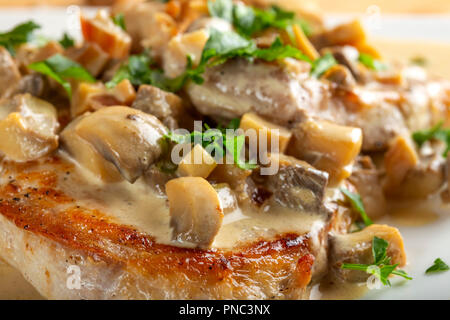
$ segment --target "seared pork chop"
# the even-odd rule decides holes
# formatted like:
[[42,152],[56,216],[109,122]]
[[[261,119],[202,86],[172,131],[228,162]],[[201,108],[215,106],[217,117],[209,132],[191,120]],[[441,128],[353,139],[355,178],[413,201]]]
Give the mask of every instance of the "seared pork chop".
[[[87,180],[76,166],[59,156],[25,164],[2,163],[0,186],[0,256],[13,266],[19,269],[44,297],[56,299],[257,299],[301,298],[315,271],[319,272],[325,263],[326,233],[329,225],[323,217],[295,212],[291,213],[290,227],[281,222],[275,223],[276,217],[265,222],[267,215],[260,217],[256,215],[238,218],[239,224],[235,223],[236,211],[226,222],[211,249],[203,250],[173,246],[165,236],[169,216],[165,201],[148,190],[140,200],[134,192],[142,192],[139,181],[129,189],[123,189],[121,183],[99,190],[98,182]],[[74,266],[79,267],[81,286],[77,289],[70,285],[74,275]],[[153,234],[149,229],[150,225],[161,229]],[[226,237],[233,229],[234,238]],[[121,211],[128,208],[129,214]],[[151,203],[155,207],[145,207]]]

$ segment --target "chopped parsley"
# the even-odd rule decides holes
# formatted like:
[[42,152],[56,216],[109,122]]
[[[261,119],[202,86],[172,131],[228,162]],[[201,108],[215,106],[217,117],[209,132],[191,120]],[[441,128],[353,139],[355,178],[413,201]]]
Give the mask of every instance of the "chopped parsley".
[[138,86],[144,84],[152,85],[166,91],[175,92],[179,91],[184,85],[189,78],[196,82],[202,81],[204,79],[198,80],[197,74],[201,70],[197,71],[193,70],[191,60],[188,56],[187,69],[183,74],[175,78],[168,78],[164,76],[164,72],[159,68],[157,67],[147,51],[146,51],[141,54],[130,56],[127,62],[122,65],[110,81],[105,84],[109,88],[114,87],[124,79],[128,79],[133,85]]
[[322,75],[329,69],[338,63],[336,61],[335,59],[331,53],[328,53],[313,62],[311,72],[311,76],[319,78]]
[[443,120],[436,125],[430,129],[426,130],[417,131],[413,133],[412,138],[420,148],[426,141],[437,139],[442,141],[446,143],[447,147],[443,155],[446,158],[450,150],[450,129],[443,129]]
[[169,132],[165,137],[166,140],[176,144],[201,144],[204,149],[211,154],[211,156],[217,159],[221,159],[227,154],[231,156],[234,162],[240,169],[247,170],[251,170],[257,168],[256,164],[245,162],[241,157],[245,144],[245,135],[230,134],[226,129],[236,130],[239,126],[239,119],[235,119],[230,122],[226,128],[220,127],[211,129],[207,124],[202,132],[196,131],[184,135],[173,132]]
[[351,204],[354,210],[358,212],[361,216],[365,225],[368,226],[373,224],[373,223],[369,217],[366,212],[360,195],[358,194],[353,193],[348,190],[344,188],[340,188],[341,192],[347,197]]
[[285,29],[294,24],[298,24],[307,35],[311,33],[311,29],[307,23],[303,20],[295,17],[295,13],[290,11],[286,11],[276,6],[273,6],[264,10],[244,5],[246,4],[240,3],[234,4],[232,0],[217,0],[213,1],[209,0],[208,5],[209,12],[211,16],[221,18],[228,21],[233,24],[239,34],[248,38],[257,33],[265,30],[269,28]]
[[148,84],[153,85],[167,91],[176,92],[180,90],[189,79],[198,84],[202,84],[204,80],[202,75],[206,70],[206,68],[219,65],[232,58],[241,57],[249,59],[253,59],[257,58],[267,61],[272,61],[283,58],[290,57],[311,62],[310,59],[299,50],[291,46],[282,44],[281,40],[278,37],[269,48],[259,49],[253,41],[245,38],[234,32],[222,32],[215,29],[211,29],[209,38],[203,50],[200,62],[197,67],[193,67],[192,60],[187,56],[187,67],[184,73],[175,78],[168,78],[164,76],[164,72],[156,66],[147,52],[137,55],[130,56],[128,62],[121,66],[112,79],[107,83],[107,87],[113,87],[124,79],[129,79],[132,84],[138,86],[142,84]]
[[112,17],[113,22],[123,30],[126,31],[126,29],[124,17],[123,13],[119,13]]
[[425,274],[433,273],[442,272],[450,270],[450,268],[442,259],[438,258],[434,261],[434,264],[426,270]]
[[94,82],[95,78],[85,69],[79,64],[60,54],[56,54],[51,57],[43,61],[33,63],[28,66],[28,68],[41,73],[48,76],[56,81],[61,84],[66,91],[70,97],[72,92],[70,83],[67,79],[72,79],[89,82]]
[[65,32],[61,40],[59,40],[59,43],[66,49],[74,46],[75,44],[75,42],[73,38],[71,37]]
[[394,275],[400,276],[408,280],[412,280],[411,276],[408,276],[406,272],[402,270],[396,270],[399,264],[391,265],[391,258],[387,256],[387,249],[389,244],[386,240],[376,237],[374,237],[372,241],[372,253],[374,261],[372,265],[360,264],[350,264],[346,263],[342,264],[341,268],[343,269],[356,270],[363,271],[369,274],[373,275],[381,281],[385,285],[391,286],[391,284],[388,278],[391,274]]
[[15,53],[15,48],[16,46],[27,42],[31,39],[32,35],[35,30],[41,27],[33,21],[29,21],[18,25],[8,32],[0,33],[0,46],[5,47],[13,56]]
[[372,70],[379,71],[386,70],[387,68],[386,64],[376,59],[370,55],[369,54],[361,53],[360,52],[359,58],[358,60],[364,65],[368,68]]

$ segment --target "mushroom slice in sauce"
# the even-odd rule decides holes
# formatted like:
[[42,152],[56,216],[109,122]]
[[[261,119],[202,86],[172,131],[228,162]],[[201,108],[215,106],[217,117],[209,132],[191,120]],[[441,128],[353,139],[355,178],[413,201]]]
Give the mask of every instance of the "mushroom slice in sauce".
[[122,180],[122,178],[120,174],[112,163],[104,159],[103,156],[98,153],[91,144],[79,136],[77,132],[77,126],[87,115],[83,115],[72,121],[60,134],[61,147],[75,160],[77,164],[90,171],[94,175],[106,182],[116,182]]
[[336,185],[351,174],[351,166],[357,156],[360,152],[363,138],[362,131],[358,128],[338,125],[327,121],[318,121],[308,120],[297,125],[294,130],[293,148],[290,150],[293,155],[300,159],[305,160],[312,164],[316,168],[328,172],[330,176],[330,183]]
[[322,212],[324,207],[323,203],[328,177],[327,173],[316,169],[307,163],[303,161],[287,156],[280,154],[270,154],[270,161],[272,166],[274,161],[278,162],[279,169],[277,173],[273,175],[268,175],[265,186],[269,191],[273,193],[273,200],[279,205],[293,209],[311,212]]
[[138,90],[136,98],[132,105],[133,109],[134,108],[153,115],[158,118],[161,122],[169,128],[174,129],[178,128],[178,121],[183,112],[183,102],[181,98],[175,94],[164,91],[156,87],[149,85],[141,85]]
[[86,41],[95,43],[99,45],[101,49],[111,56],[113,58],[121,59],[126,57],[129,53],[131,45],[131,37],[117,25],[116,26],[105,10],[99,10],[97,14],[93,19],[89,19],[81,15],[80,18],[81,27],[83,35]]
[[29,94],[23,94],[3,101],[0,106],[0,151],[6,155],[8,159],[16,161],[28,161],[35,160],[49,154],[58,147],[58,137],[56,133],[59,127],[56,110],[53,105],[43,100],[34,97]]
[[185,241],[190,242],[201,248],[209,248],[212,244],[222,224],[223,214],[219,195],[210,183],[204,179],[199,177],[184,177],[171,180],[166,184],[166,191],[169,202],[171,220],[170,223],[173,228],[173,239],[180,241]]
[[391,257],[391,263],[401,266],[405,265],[406,261],[406,254],[404,249],[404,245],[402,237],[398,229],[390,226],[373,224],[367,227],[361,231],[347,234],[340,234],[330,235],[329,243],[330,245],[330,268],[340,279],[353,282],[363,282],[370,276],[363,271],[345,270],[340,268],[343,263],[361,264],[365,264],[369,265],[373,264],[372,245],[372,240],[376,237],[386,240],[389,244],[387,251],[387,256]]
[[371,219],[375,219],[379,218],[387,213],[387,205],[379,177],[379,173],[372,162],[371,158],[367,156],[359,158],[355,164],[352,174],[349,178],[349,180],[356,188],[362,199],[366,213]]
[[90,143],[98,153],[102,155],[105,159],[113,163],[125,179],[132,183],[136,181],[159,157],[162,151],[159,140],[167,133],[167,130],[159,120],[153,116],[140,111],[127,107],[116,106],[104,108],[85,117],[77,124],[76,131],[79,136]]
[[0,98],[7,92],[9,88],[14,86],[18,82],[20,78],[20,74],[19,70],[17,66],[13,60],[10,54],[5,48],[0,46]]

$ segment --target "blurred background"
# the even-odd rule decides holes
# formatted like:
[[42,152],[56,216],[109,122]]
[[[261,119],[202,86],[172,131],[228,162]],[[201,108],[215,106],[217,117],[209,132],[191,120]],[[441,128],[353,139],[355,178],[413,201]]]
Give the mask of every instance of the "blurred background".
[[[395,13],[450,13],[450,0],[430,0],[426,1],[422,0],[306,0],[292,0],[292,2],[296,1],[301,2],[312,2],[318,5],[326,12],[364,12],[369,6],[374,5],[379,6],[384,12]],[[65,6],[73,4],[80,5],[107,5],[113,3],[114,0],[56,0],[0,0],[0,6],[43,5],[54,5]]]
[[[450,78],[450,15],[450,0],[254,0],[258,2],[273,2],[292,8],[299,7],[307,8],[322,15],[326,24],[330,26],[353,19],[359,19],[364,22],[371,44],[378,48],[384,59],[406,62],[419,59],[427,62],[426,67],[434,74]],[[0,0],[0,30],[6,30],[26,19],[32,19],[43,25],[42,34],[58,38],[64,30],[61,26],[67,25],[70,20],[70,15],[74,8],[86,12],[95,11],[94,6],[112,5],[115,0]],[[72,8],[71,5],[81,6]],[[76,37],[76,30],[72,35]]]

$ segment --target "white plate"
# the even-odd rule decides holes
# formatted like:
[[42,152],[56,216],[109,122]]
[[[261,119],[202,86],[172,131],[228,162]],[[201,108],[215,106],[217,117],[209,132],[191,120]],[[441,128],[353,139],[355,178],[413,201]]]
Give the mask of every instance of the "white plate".
[[[398,226],[404,238],[408,257],[408,266],[404,269],[415,279],[411,281],[405,281],[393,280],[393,287],[370,291],[364,298],[371,299],[450,299],[450,272],[432,275],[425,275],[425,271],[433,262],[435,258],[439,257],[450,264],[450,207],[441,208],[441,218],[432,224],[420,227],[406,227]],[[450,43],[450,16],[394,16],[380,15],[362,15],[371,34],[377,36],[388,38],[403,39],[433,40]],[[79,27],[76,19],[77,7],[58,9],[41,7],[29,9],[1,9],[0,14],[0,30],[8,29],[17,23],[32,19],[43,26],[42,33],[56,39],[60,37],[65,30],[74,36],[79,36]],[[331,24],[354,17],[349,15],[334,15],[328,17],[328,22]],[[83,11],[95,11],[91,7]],[[395,227],[395,223],[386,221]]]

